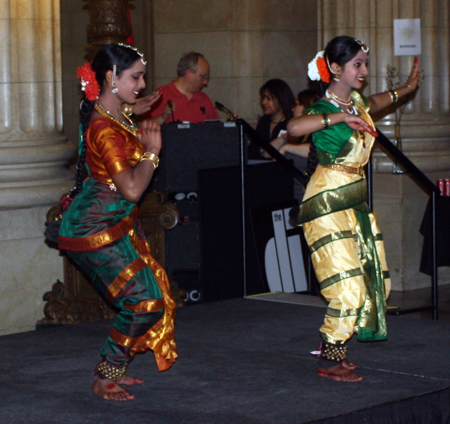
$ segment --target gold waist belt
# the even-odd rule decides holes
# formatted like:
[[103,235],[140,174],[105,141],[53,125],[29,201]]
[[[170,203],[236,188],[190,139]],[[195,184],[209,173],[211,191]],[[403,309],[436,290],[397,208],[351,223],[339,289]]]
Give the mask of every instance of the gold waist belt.
[[324,168],[327,168],[347,173],[353,174],[357,174],[361,176],[365,175],[364,169],[362,168],[358,168],[342,165],[332,164],[328,164],[330,165],[323,165]]

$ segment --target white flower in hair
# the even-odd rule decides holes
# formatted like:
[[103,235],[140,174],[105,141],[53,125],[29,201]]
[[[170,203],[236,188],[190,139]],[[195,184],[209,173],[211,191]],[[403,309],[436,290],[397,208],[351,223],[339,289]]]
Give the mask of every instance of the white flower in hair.
[[323,59],[324,57],[324,51],[319,51],[316,55],[314,59],[308,64],[308,77],[313,81],[320,81],[321,77],[318,66],[318,62],[317,64],[319,58]]

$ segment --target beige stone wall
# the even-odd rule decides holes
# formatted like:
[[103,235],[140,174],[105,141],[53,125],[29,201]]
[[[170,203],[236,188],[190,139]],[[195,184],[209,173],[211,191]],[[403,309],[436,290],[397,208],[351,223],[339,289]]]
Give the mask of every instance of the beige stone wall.
[[379,226],[384,238],[387,260],[394,290],[400,291],[426,287],[430,285],[430,278],[419,272],[423,240],[419,230],[428,200],[428,196],[406,175],[382,174],[375,174],[373,179],[374,185],[374,208]]
[[250,122],[255,123],[260,112],[259,101],[259,88],[269,78],[280,78],[285,80],[295,93],[307,87],[307,63],[315,55],[317,23],[316,0],[305,1],[215,0],[174,1],[169,2],[154,0],[154,42],[155,86],[164,85],[176,77],[176,65],[183,53],[193,50],[203,53],[211,64],[211,80],[206,91],[213,101],[218,101],[239,114]]
[[0,321],[0,335],[34,330],[36,322],[44,317],[44,305],[43,296],[46,291],[50,291],[57,279],[63,280],[63,272],[62,259],[57,250],[49,248],[43,240],[44,223],[48,207],[36,207],[27,209],[0,211],[0,266],[2,277],[0,283],[0,311],[2,319]]
[[[398,175],[384,173],[374,175],[374,209],[376,213],[378,224],[382,232],[385,243],[386,255],[392,279],[393,289],[399,291],[407,291],[431,286],[431,277],[419,272],[420,266],[423,242],[423,237],[420,233],[420,228],[429,198],[427,194],[420,188],[408,174]],[[438,272],[439,285],[450,284],[450,267],[439,267]],[[443,172],[427,173],[427,177],[433,182],[440,178],[450,177],[450,172]]]

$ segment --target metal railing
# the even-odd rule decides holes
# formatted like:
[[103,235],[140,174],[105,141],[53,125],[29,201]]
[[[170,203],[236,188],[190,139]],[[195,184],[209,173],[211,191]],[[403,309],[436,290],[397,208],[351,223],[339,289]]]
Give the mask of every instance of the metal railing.
[[[432,264],[431,287],[431,297],[432,305],[407,309],[399,309],[394,313],[397,315],[431,310],[433,320],[438,320],[438,284],[437,261],[436,228],[436,196],[440,196],[440,191],[436,185],[418,168],[410,161],[408,157],[403,154],[382,132],[377,129],[379,135],[377,139],[379,145],[384,152],[399,164],[401,165],[411,179],[425,191],[431,197],[432,227]],[[373,202],[372,167],[371,160],[367,167],[369,199],[369,206],[372,210]]]
[[[379,135],[377,138],[378,143],[381,148],[393,161],[402,166],[404,170],[431,198],[432,214],[432,256],[431,297],[432,305],[408,309],[399,309],[394,312],[397,315],[431,310],[433,320],[438,320],[438,282],[437,263],[436,256],[437,252],[436,239],[436,196],[440,195],[440,191],[435,184],[400,151],[382,132],[377,129]],[[271,157],[279,162],[281,166],[302,184],[306,186],[306,176],[269,143],[259,137],[254,129],[244,119],[238,119],[237,123],[252,141],[265,150]],[[366,170],[368,189],[368,204],[372,211],[373,207],[372,160],[370,160]]]

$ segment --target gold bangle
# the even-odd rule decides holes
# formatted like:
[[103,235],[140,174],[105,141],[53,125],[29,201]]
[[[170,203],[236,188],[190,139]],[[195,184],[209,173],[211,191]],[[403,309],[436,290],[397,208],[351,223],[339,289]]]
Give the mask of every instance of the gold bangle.
[[387,93],[390,97],[391,101],[391,103],[394,103],[394,97],[391,91],[387,91]]
[[393,92],[395,100],[394,103],[396,103],[398,101],[399,97],[398,93],[396,93],[398,92],[394,90]]
[[158,167],[159,163],[159,157],[155,154],[151,152],[146,152],[141,156],[140,161],[141,162],[145,160],[151,161],[155,169]]
[[324,113],[322,114],[323,118],[321,121],[322,124],[324,129],[329,129],[330,127],[330,123],[331,123],[330,119],[326,113]]
[[397,102],[399,97],[397,92],[394,90],[389,90],[388,92],[391,98],[392,103],[396,103]]

